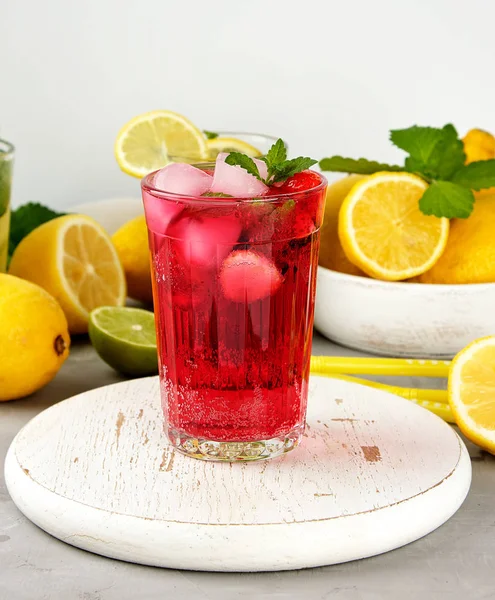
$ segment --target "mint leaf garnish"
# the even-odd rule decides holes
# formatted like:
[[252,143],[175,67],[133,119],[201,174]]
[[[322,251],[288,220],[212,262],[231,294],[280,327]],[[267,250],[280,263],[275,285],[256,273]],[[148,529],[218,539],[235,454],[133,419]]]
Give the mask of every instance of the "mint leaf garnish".
[[218,133],[206,130],[202,130],[208,140],[213,139],[219,137],[219,135]]
[[441,128],[413,126],[406,129],[391,130],[390,137],[392,143],[408,153],[403,166],[389,165],[363,159],[352,160],[338,156],[321,159],[320,164],[321,169],[327,171],[354,173],[366,175],[381,171],[407,171],[421,177],[430,184],[419,202],[419,208],[424,214],[450,218],[467,218],[472,212],[475,200],[472,190],[478,190],[495,186],[495,160],[482,161],[465,165],[466,158],[463,143],[453,125],[448,124]]
[[420,210],[427,215],[433,215],[437,217],[458,218],[468,218],[473,209],[475,200],[473,192],[469,189],[448,181],[434,181],[425,191],[419,202]]
[[279,138],[272,146],[263,160],[267,163],[267,177],[265,181],[267,185],[284,181],[290,177],[313,166],[317,161],[307,157],[298,157],[294,159],[287,160],[287,150],[283,140]]
[[219,192],[211,192],[207,191],[200,195],[203,197],[213,197],[228,198],[232,198],[233,196],[231,195]]
[[225,160],[226,163],[233,166],[239,166],[244,169],[250,174],[256,177],[257,179],[262,180],[257,166],[253,159],[244,154],[237,152],[230,152]]
[[268,152],[266,156],[262,158],[267,165],[267,180],[270,180],[274,176],[277,171],[277,167],[287,160],[287,150],[283,140],[279,138],[271,147]]
[[403,171],[405,167],[396,165],[391,165],[368,160],[363,158],[357,159],[346,158],[339,156],[333,156],[333,157],[321,159],[319,163],[320,167],[323,171],[340,172],[366,175],[382,171]]
[[317,163],[317,161],[308,157],[300,157],[290,160],[286,160],[279,164],[274,166],[274,173],[272,178],[270,180],[270,173],[268,178],[269,184],[278,182],[282,182],[296,174],[310,168],[312,166]]
[[441,129],[437,128],[413,126],[407,129],[397,130],[392,130],[390,134],[391,141],[398,147],[409,153],[405,161],[405,167],[410,172],[420,174],[428,180],[436,179],[449,180],[455,171],[462,167],[465,161],[465,157],[463,145],[453,125],[447,124]]
[[313,165],[317,163],[317,161],[308,157],[298,157],[287,161],[287,151],[284,142],[279,138],[272,146],[265,157],[261,158],[267,165],[267,175],[266,179],[261,178],[258,168],[253,159],[239,152],[230,152],[225,160],[227,164],[241,167],[264,183],[268,186],[278,182],[282,182],[294,175],[309,168]]
[[63,215],[66,213],[57,212],[38,203],[28,203],[12,211],[11,215],[9,245],[9,257],[11,257],[18,244],[32,231],[39,226],[53,219]]
[[450,180],[454,173],[464,165],[466,158],[463,143],[453,125],[447,123],[442,130],[442,137],[435,147],[430,157],[429,162],[428,169],[432,177],[444,180]]
[[406,129],[390,130],[390,139],[395,146],[407,152],[414,161],[421,164],[427,164],[434,149],[438,142],[442,139],[443,135],[442,130],[437,128],[429,127],[412,126]]
[[456,172],[452,178],[452,181],[457,184],[471,189],[478,190],[495,186],[495,159],[490,159],[488,160],[476,161],[462,167]]

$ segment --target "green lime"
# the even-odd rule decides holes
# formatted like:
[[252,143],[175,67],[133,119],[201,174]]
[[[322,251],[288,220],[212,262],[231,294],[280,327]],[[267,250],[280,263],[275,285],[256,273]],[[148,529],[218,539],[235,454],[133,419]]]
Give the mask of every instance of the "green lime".
[[158,370],[157,350],[154,317],[153,313],[142,309],[127,307],[100,307],[91,311],[89,319],[89,334],[91,342],[96,351],[103,360],[114,369],[124,374],[132,376],[143,376],[156,374]]

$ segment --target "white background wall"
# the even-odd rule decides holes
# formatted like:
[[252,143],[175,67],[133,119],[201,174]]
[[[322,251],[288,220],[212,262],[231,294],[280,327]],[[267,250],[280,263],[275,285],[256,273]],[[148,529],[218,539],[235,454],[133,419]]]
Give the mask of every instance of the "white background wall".
[[120,172],[113,157],[113,143],[120,126],[135,114],[164,107],[182,112],[203,128],[261,131],[285,137],[293,152],[309,154],[316,158],[335,153],[395,160],[401,155],[388,144],[387,129],[414,124],[442,125],[450,120],[463,132],[473,125],[495,130],[495,1],[487,0],[195,0],[0,0],[0,135],[16,143],[18,152],[15,172],[14,205],[35,200],[59,207],[114,196],[139,194],[138,182]]

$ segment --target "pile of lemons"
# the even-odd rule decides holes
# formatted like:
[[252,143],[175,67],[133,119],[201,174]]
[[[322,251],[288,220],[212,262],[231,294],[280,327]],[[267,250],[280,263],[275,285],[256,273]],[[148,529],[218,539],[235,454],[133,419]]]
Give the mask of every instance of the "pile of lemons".
[[[327,192],[325,216],[321,232],[320,266],[351,275],[367,276],[383,280],[443,284],[465,284],[495,282],[495,237],[492,230],[495,222],[495,188],[474,192],[476,200],[473,212],[468,219],[440,219],[420,213],[418,202],[427,184],[417,176],[406,173],[379,173],[371,176],[350,175],[330,185]],[[495,138],[490,133],[474,128],[463,139],[467,163],[495,158]],[[384,240],[393,242],[385,245]]]

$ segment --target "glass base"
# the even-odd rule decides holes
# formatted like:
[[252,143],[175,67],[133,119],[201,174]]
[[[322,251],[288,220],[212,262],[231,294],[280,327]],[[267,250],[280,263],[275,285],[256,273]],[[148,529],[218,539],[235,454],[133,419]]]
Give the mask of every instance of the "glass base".
[[286,434],[266,440],[248,441],[236,441],[230,442],[209,440],[193,437],[173,429],[169,429],[168,434],[169,441],[174,448],[187,456],[203,460],[224,462],[253,461],[271,459],[282,455],[294,449],[300,443],[304,429],[304,425],[298,425]]

